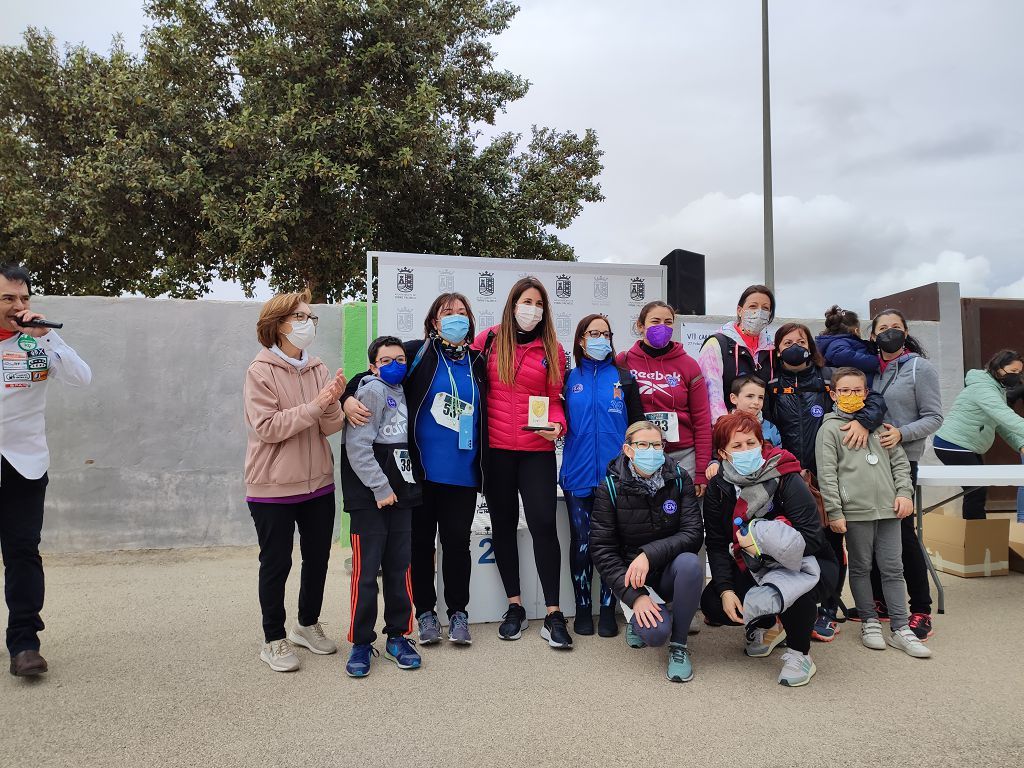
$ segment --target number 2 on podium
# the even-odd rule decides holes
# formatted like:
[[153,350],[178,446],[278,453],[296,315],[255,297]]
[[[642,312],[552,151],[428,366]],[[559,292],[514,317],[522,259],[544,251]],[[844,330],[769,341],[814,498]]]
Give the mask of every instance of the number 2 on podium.
[[495,560],[493,552],[492,538],[484,538],[479,543],[479,548],[486,548],[485,552],[480,557],[477,564],[495,564]]

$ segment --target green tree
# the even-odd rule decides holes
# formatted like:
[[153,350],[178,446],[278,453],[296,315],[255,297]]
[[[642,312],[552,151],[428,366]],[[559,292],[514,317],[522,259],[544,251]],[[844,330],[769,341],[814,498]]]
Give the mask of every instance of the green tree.
[[108,58],[75,48],[59,59],[51,38],[29,31],[24,48],[4,50],[0,65],[0,192],[23,190],[0,206],[0,257],[20,258],[35,270],[61,275],[43,287],[68,292],[198,295],[215,274],[251,287],[267,273],[276,289],[310,287],[318,299],[336,300],[362,287],[366,250],[422,251],[500,257],[572,259],[572,250],[551,231],[568,226],[585,203],[603,199],[596,178],[602,169],[596,136],[535,127],[529,139],[508,132],[486,140],[481,129],[528,89],[524,78],[496,69],[489,39],[506,29],[518,8],[500,0],[153,0],[146,5],[152,21],[138,61],[116,44]]

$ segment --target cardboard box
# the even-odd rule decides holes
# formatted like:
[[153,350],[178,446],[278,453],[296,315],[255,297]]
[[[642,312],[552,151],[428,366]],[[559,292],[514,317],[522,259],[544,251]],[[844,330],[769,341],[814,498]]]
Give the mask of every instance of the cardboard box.
[[1011,522],[1009,534],[1009,567],[1011,571],[1024,572],[1024,523]]
[[1008,545],[1010,520],[1004,519],[968,520],[933,513],[925,516],[923,537],[925,546],[936,568],[940,571],[962,577],[973,577],[1007,575],[1009,568],[1009,549]]

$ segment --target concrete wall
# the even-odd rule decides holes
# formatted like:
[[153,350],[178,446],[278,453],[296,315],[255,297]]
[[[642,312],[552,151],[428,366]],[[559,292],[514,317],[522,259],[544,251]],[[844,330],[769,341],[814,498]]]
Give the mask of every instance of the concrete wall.
[[[61,335],[91,366],[94,380],[88,389],[74,389],[55,382],[48,387],[48,438],[52,457],[42,546],[48,552],[252,544],[256,538],[244,498],[243,466],[246,438],[241,399],[244,371],[260,348],[254,333],[260,303],[81,297],[37,297],[32,305],[49,317],[66,323]],[[340,367],[343,328],[339,306],[316,306],[313,311],[320,317],[317,340],[312,349],[331,368]],[[338,439],[332,440],[337,455]]]

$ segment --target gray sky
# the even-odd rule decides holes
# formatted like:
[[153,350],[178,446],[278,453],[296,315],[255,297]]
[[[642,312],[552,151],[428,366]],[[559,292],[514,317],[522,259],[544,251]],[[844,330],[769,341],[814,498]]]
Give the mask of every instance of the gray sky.
[[[1024,4],[1013,0],[861,0],[843,3],[814,0],[774,0],[771,29],[775,234],[780,313],[819,316],[832,301],[862,309],[870,298],[936,280],[960,281],[964,295],[1024,296],[1024,106],[1019,97],[1019,73],[1024,70]],[[619,0],[524,0],[510,30],[495,41],[499,65],[529,78],[531,93],[499,118],[497,130],[528,131],[531,123],[579,131],[596,128],[604,152],[603,203],[589,206],[563,236],[586,261],[655,262],[676,247],[707,253],[709,312],[730,312],[742,287],[762,277],[760,43],[760,4],[754,0],[623,3]],[[72,0],[0,0],[0,44],[16,44],[25,25],[48,26],[59,38],[106,51],[115,31],[134,47],[145,23],[140,0],[101,0],[86,5]],[[239,297],[237,288],[219,286],[217,297]]]

